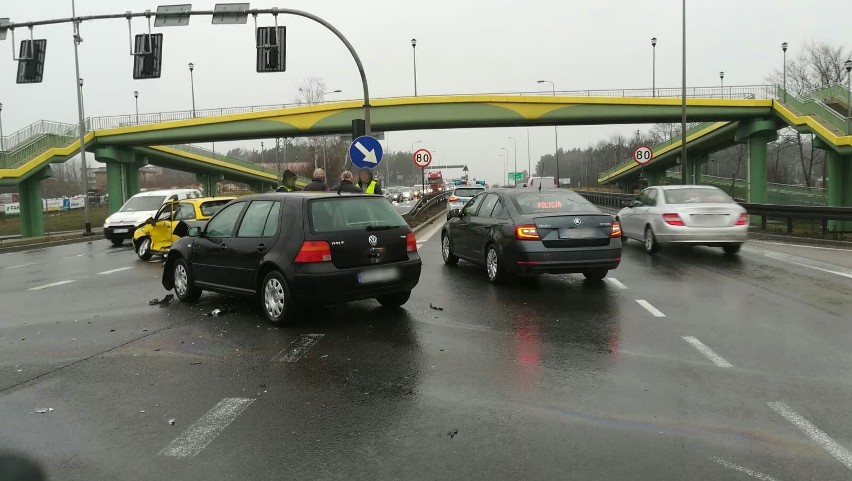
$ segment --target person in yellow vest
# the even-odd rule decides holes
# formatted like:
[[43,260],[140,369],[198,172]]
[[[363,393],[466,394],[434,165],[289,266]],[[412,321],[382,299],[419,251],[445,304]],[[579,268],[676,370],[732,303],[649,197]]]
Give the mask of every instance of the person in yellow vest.
[[372,171],[368,168],[361,168],[358,175],[359,177],[358,185],[365,194],[383,195],[383,192],[377,180],[374,179]]

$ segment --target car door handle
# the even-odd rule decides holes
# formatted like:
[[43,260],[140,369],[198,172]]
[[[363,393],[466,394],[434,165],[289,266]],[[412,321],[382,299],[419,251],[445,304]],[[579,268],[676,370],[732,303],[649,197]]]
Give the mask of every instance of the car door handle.
[[257,251],[262,253],[263,252],[267,249],[266,248],[265,244],[262,244],[262,243],[257,246]]

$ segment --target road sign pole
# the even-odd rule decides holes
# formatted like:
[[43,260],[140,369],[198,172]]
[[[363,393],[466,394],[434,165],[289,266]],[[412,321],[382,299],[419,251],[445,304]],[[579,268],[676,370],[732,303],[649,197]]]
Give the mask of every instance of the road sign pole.
[[[86,132],[84,115],[83,110],[84,109],[82,96],[83,80],[80,76],[80,71],[78,49],[79,44],[82,40],[80,35],[79,22],[73,22],[73,32],[74,52],[78,108],[79,134],[82,178],[84,202],[84,236],[91,236],[92,234],[88,194],[88,172],[85,145],[85,136]],[[72,17],[76,17],[75,2],[72,0]]]
[[424,195],[425,195],[425,167],[421,168],[421,179],[422,185],[421,196]]

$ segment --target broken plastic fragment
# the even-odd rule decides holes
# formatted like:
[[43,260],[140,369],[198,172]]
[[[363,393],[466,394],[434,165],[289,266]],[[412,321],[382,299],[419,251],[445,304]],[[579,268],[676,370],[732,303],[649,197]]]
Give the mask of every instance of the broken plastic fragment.
[[176,421],[175,419],[169,419],[168,421],[169,425],[174,425]]
[[48,413],[54,411],[54,408],[43,408],[35,410],[35,413]]

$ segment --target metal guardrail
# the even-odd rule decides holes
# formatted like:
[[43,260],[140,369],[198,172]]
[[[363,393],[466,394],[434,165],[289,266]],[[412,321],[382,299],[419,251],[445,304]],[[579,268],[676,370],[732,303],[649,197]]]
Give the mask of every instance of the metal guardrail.
[[[787,233],[793,233],[793,219],[805,219],[820,220],[822,235],[828,235],[828,221],[852,221],[852,207],[807,206],[772,204],[760,204],[739,202],[749,214],[761,217],[760,229],[766,230],[768,218],[781,218],[786,219]],[[594,204],[599,206],[620,208],[623,202],[632,200],[636,196],[633,194],[575,191]],[[843,230],[839,230],[834,233],[847,232]]]
[[446,202],[447,198],[452,194],[451,190],[446,192],[432,193],[421,197],[412,209],[403,216],[404,217],[409,220],[416,218],[420,214],[428,210],[429,208],[442,202]]

